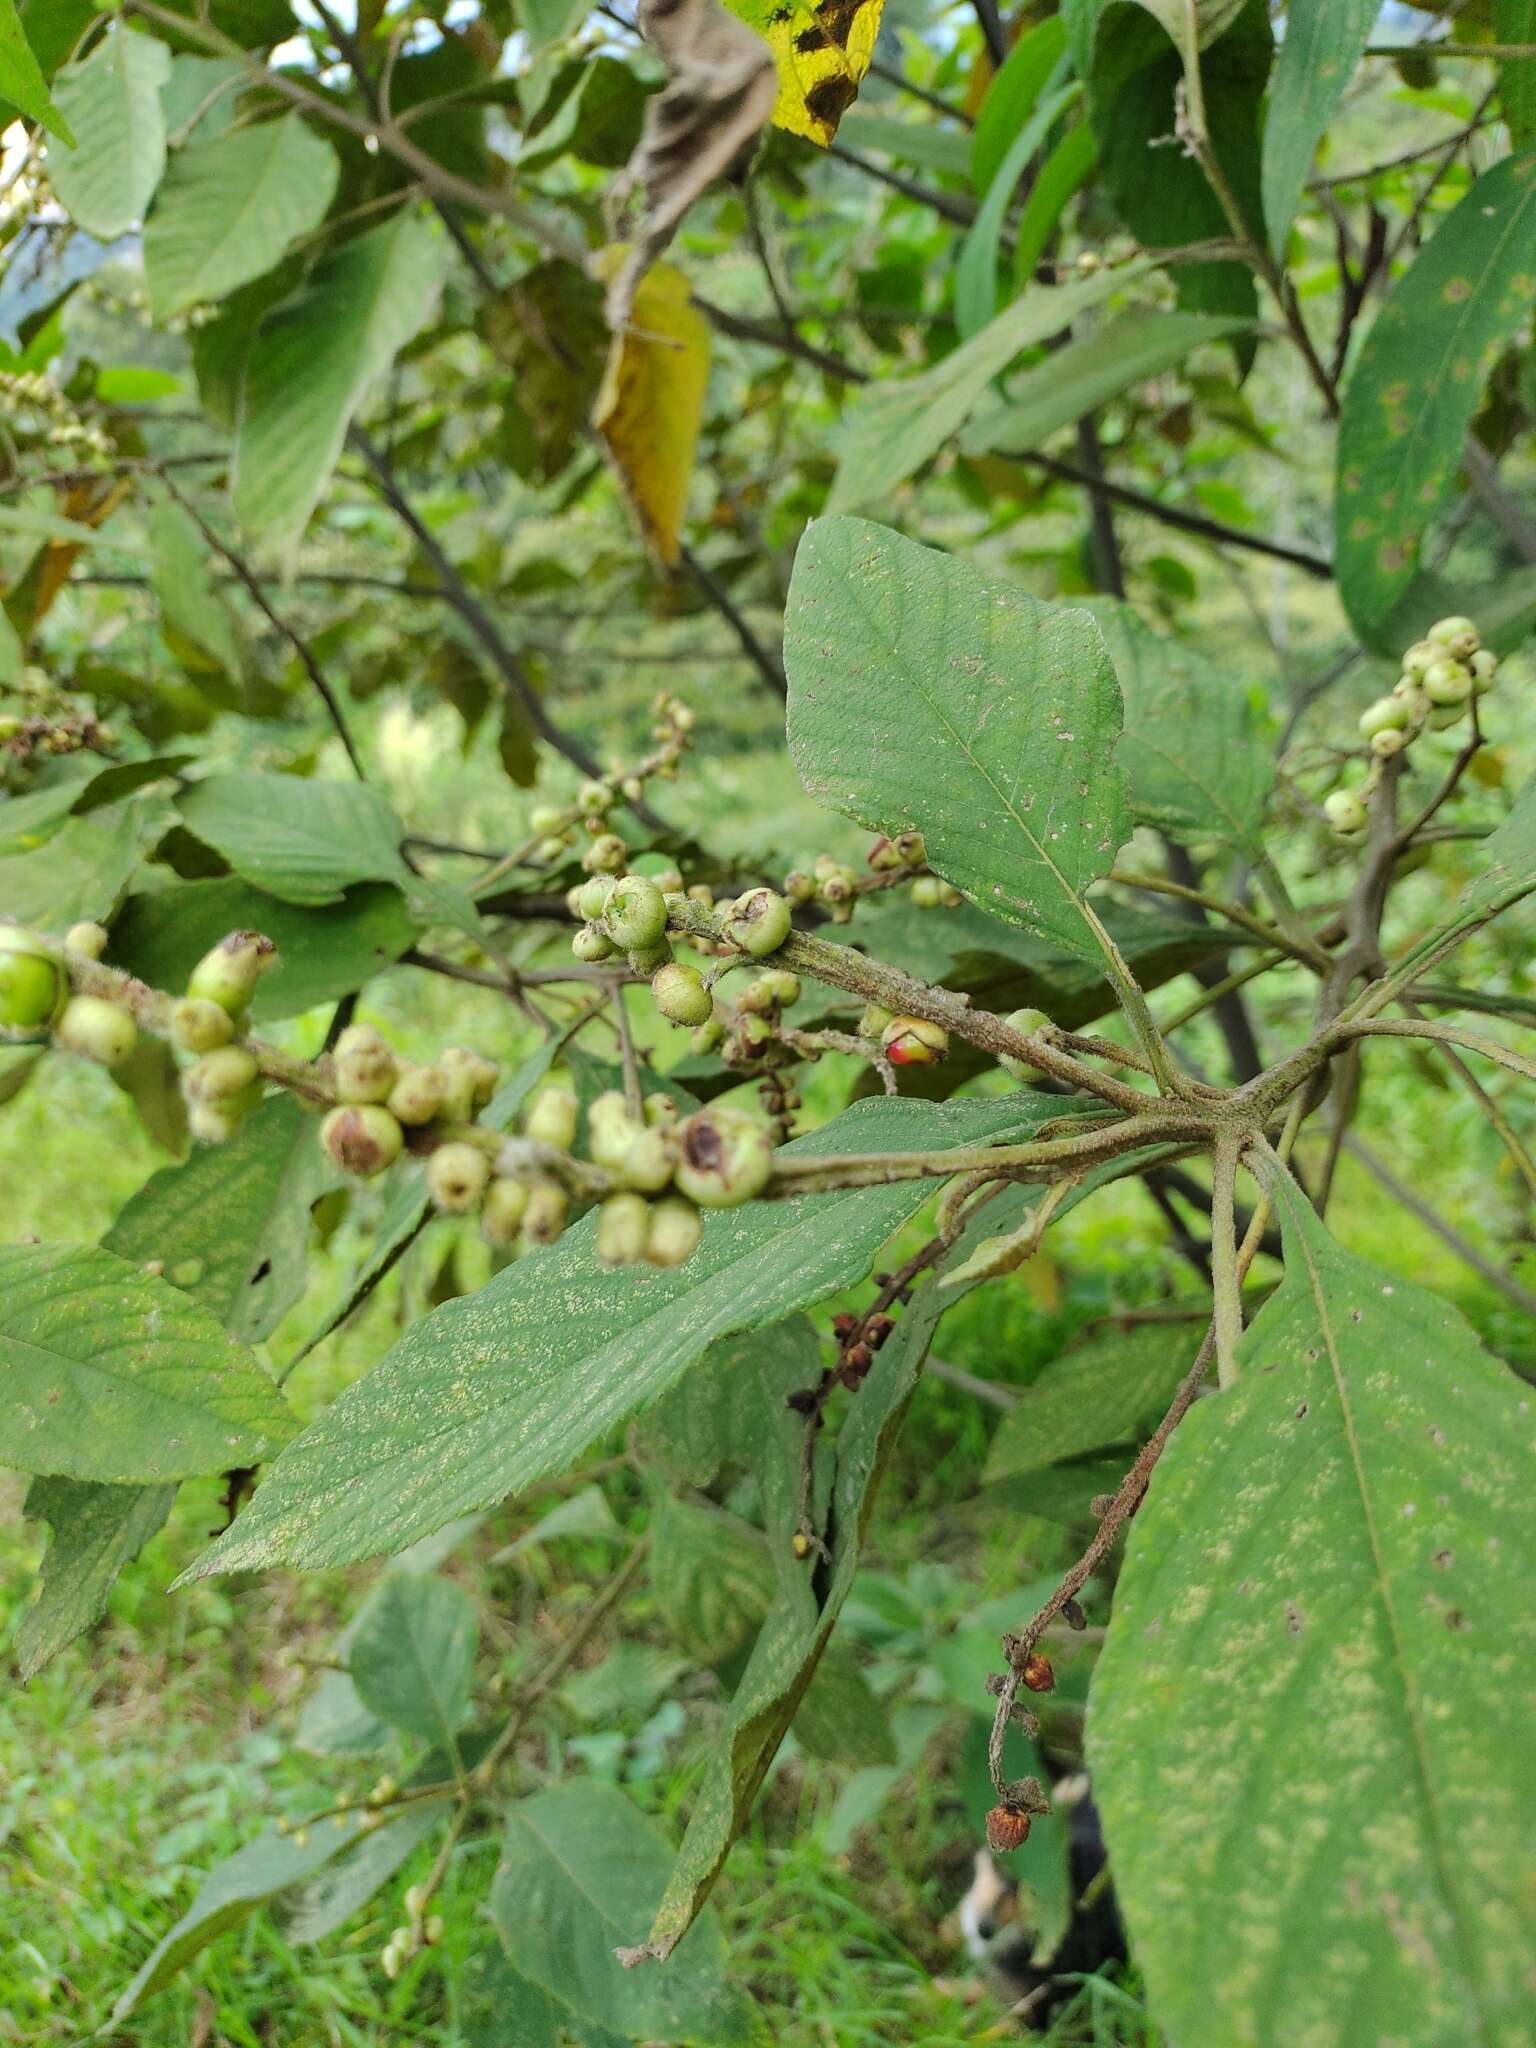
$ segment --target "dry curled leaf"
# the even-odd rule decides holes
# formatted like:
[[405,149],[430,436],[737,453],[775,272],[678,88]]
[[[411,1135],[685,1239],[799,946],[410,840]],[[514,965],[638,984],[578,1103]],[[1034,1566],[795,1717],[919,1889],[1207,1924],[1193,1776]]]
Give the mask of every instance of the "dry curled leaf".
[[[640,279],[627,323],[613,335],[606,372],[591,419],[609,454],[648,541],[660,561],[670,567],[678,558],[681,528],[708,380],[711,335],[706,320],[691,304],[687,278],[672,265],[658,263]],[[627,268],[632,256],[619,247],[599,257]]]
[[687,209],[726,169],[739,150],[759,133],[773,110],[777,85],[773,54],[760,36],[714,0],[641,0],[637,26],[661,57],[668,73],[665,88],[650,100],[640,145],[622,175],[617,192],[621,199],[638,189],[645,207],[627,258],[610,281],[606,317],[617,334],[630,317],[641,278],[672,239]]

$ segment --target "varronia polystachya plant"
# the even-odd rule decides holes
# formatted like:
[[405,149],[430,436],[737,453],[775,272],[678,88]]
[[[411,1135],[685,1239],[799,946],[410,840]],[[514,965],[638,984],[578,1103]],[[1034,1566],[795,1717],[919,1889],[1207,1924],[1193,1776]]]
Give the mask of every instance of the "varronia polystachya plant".
[[[975,1828],[1044,1901],[1035,1961],[1047,1981],[1075,1910],[1056,1781],[1086,1767],[1150,2023],[1181,2048],[1521,2048],[1531,2035],[1533,1399],[1532,692],[1536,13],[1522,0],[1464,7],[1428,56],[1369,0],[1108,0],[912,16],[876,51],[880,3],[600,10],[491,1],[462,10],[0,0],[6,182],[0,205],[0,1141],[14,1241],[0,1248],[0,1452],[50,1539],[15,1644],[22,1673],[80,1658],[122,1572],[195,1581],[385,1563],[301,1705],[298,1744],[331,1764],[166,1922],[102,2020],[120,2028],[243,1915],[271,1907],[296,1942],[363,1941],[401,2031],[516,2010],[530,2040],[745,2041],[760,2024],[710,1894],[784,1756],[859,1774],[852,1811],[873,1816],[972,1740],[991,1782]],[[962,1577],[1005,1530],[1013,1617],[987,1676],[854,1588],[874,1561],[938,1547]],[[664,1826],[598,1754],[659,1665],[689,1766]],[[563,1535],[614,1551],[561,1617],[505,1605],[511,1565]],[[494,1829],[480,1879],[446,1881]]]

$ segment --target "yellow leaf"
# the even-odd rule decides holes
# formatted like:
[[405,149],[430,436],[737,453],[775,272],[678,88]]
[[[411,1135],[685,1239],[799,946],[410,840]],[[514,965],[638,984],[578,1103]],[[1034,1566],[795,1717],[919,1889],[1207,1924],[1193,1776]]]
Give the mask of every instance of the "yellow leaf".
[[880,24],[883,0],[777,0],[726,0],[733,13],[767,40],[773,52],[779,75],[779,93],[771,118],[774,124],[825,146],[833,140],[840,118],[854,99],[869,66]]
[[[691,305],[688,281],[673,265],[655,264],[637,285],[628,324],[613,336],[603,383],[593,409],[592,424],[606,446],[647,539],[660,561],[669,567],[677,562],[682,523],[704,404],[710,360],[710,330],[703,316]],[[618,244],[597,258],[593,268],[609,275],[621,265],[626,251]]]

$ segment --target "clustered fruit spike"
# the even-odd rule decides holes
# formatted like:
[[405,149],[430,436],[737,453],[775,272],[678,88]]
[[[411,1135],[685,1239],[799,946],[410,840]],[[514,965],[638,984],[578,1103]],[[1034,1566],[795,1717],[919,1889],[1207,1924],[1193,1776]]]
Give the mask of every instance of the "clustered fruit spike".
[[63,968],[55,952],[40,937],[18,925],[0,923],[0,1035],[26,1037],[45,1031],[52,1025],[64,1001],[67,984]]
[[1341,839],[1356,839],[1364,833],[1369,821],[1368,804],[1378,785],[1383,763],[1405,754],[1423,732],[1445,730],[1461,721],[1473,701],[1492,687],[1500,666],[1496,655],[1482,647],[1476,626],[1470,619],[1454,614],[1438,621],[1403,653],[1401,677],[1390,693],[1371,702],[1359,716],[1358,729],[1369,750],[1372,765],[1364,781],[1351,789],[1337,789],[1324,798],[1323,809],[1328,824]]
[[933,1064],[945,1058],[948,1050],[948,1034],[945,1028],[927,1020],[909,1016],[894,1016],[883,1029],[882,1041],[885,1057],[896,1065]]

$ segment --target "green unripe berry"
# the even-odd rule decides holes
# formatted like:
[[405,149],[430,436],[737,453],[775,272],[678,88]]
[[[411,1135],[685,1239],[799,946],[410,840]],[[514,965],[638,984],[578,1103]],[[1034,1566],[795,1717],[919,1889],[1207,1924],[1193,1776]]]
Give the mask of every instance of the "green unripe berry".
[[1405,728],[1409,722],[1410,708],[1403,698],[1390,695],[1377,699],[1359,715],[1358,728],[1363,738],[1370,740],[1378,733],[1387,730]]
[[914,879],[910,886],[910,897],[915,906],[924,909],[933,909],[941,906],[943,885],[939,877],[925,874]]
[[171,1008],[170,1039],[177,1049],[194,1056],[210,1052],[229,1044],[235,1034],[235,1023],[228,1011],[208,999],[188,996],[178,999]]
[[342,1103],[385,1103],[397,1081],[398,1069],[392,1050],[377,1031],[368,1024],[354,1024],[340,1034],[333,1052],[333,1069],[336,1092]]
[[621,1157],[611,1170],[625,1187],[649,1193],[659,1192],[672,1181],[677,1156],[677,1139],[673,1129],[649,1125],[635,1128]]
[[[1009,1014],[1004,1021],[1012,1029],[1023,1036],[1054,1036],[1056,1028],[1051,1019],[1040,1009],[1024,1007]],[[1018,1056],[1000,1055],[999,1064],[1015,1078],[1027,1081],[1038,1078],[1043,1070]]]
[[556,1242],[563,1232],[567,1221],[569,1203],[565,1189],[553,1180],[535,1180],[529,1187],[523,1220],[523,1235],[530,1245],[547,1245]]
[[239,1016],[248,1006],[259,978],[276,957],[273,942],[253,930],[232,931],[199,962],[188,979],[187,995],[212,1001],[233,1016]]
[[580,906],[582,885],[573,885],[565,891],[564,900],[566,911],[569,916],[579,921],[582,916]]
[[658,1010],[675,1023],[690,1026],[704,1025],[713,1014],[712,998],[699,971],[691,966],[674,962],[660,969],[652,980],[651,991]]
[[689,902],[707,911],[714,910],[714,897],[711,889],[707,884],[699,883],[688,887],[685,893]]
[[110,1069],[119,1065],[131,1054],[138,1040],[137,1024],[128,1012],[110,1001],[90,995],[75,995],[69,999],[55,1027],[56,1041],[67,1050]]
[[1457,660],[1443,660],[1431,666],[1423,678],[1423,690],[1432,703],[1443,706],[1463,703],[1472,693],[1473,679],[1470,669]]
[[428,1945],[436,1945],[441,1942],[445,1929],[445,1919],[440,1913],[428,1917],[423,1924],[423,1938]]
[[627,864],[628,851],[622,839],[614,833],[604,833],[593,840],[582,857],[581,866],[592,875],[618,875]]
[[107,948],[109,936],[103,925],[93,921],[82,921],[71,926],[66,933],[64,942],[66,950],[92,960],[102,960]]
[[207,1103],[228,1102],[241,1096],[258,1082],[259,1070],[255,1058],[242,1047],[230,1045],[211,1051],[188,1067],[182,1075],[182,1090],[188,1100]]
[[940,903],[942,907],[951,908],[958,907],[964,900],[963,892],[949,883],[941,880],[940,885]]
[[1451,615],[1438,621],[1430,627],[1427,638],[1450,653],[1456,660],[1465,661],[1480,648],[1480,637],[1473,621],[1465,616]]
[[562,808],[551,805],[541,805],[534,808],[529,817],[529,829],[534,836],[545,837],[561,833],[569,822],[568,813]]
[[612,806],[615,800],[614,792],[603,782],[593,780],[583,783],[578,791],[577,799],[578,807],[586,814],[596,816],[604,815]]
[[576,914],[589,922],[601,919],[605,911],[613,886],[612,880],[605,876],[597,876],[580,885],[576,893]]
[[389,1111],[403,1125],[418,1127],[432,1122],[441,1112],[443,1105],[443,1081],[436,1065],[402,1065],[386,1101]]
[[674,865],[668,865],[659,869],[651,871],[648,877],[662,893],[664,897],[683,891],[683,877],[681,871]]
[[867,855],[867,865],[876,872],[891,871],[904,865],[902,856],[890,838],[883,835],[874,842]]
[[894,848],[903,863],[911,867],[924,866],[927,861],[927,850],[923,835],[919,831],[911,830],[896,835],[893,841]]
[[732,1028],[732,1048],[734,1056],[751,1057],[772,1040],[772,1029],[762,1017],[747,1010],[738,1016]]
[[1372,734],[1370,741],[1370,750],[1377,759],[1390,759],[1403,751],[1409,743],[1407,734],[1403,731],[1389,727]]
[[481,1234],[492,1246],[502,1249],[508,1248],[516,1241],[527,1205],[529,1191],[526,1182],[507,1176],[497,1176],[489,1182],[482,1203],[480,1219]]
[[573,1089],[559,1084],[548,1084],[537,1093],[530,1104],[525,1120],[525,1136],[568,1153],[575,1139],[579,1115],[578,1099]]
[[438,1058],[437,1065],[443,1088],[443,1113],[452,1121],[466,1121],[491,1101],[499,1078],[499,1069],[495,1063],[466,1048],[450,1045]]
[[727,936],[740,948],[756,958],[763,958],[779,949],[791,933],[791,908],[783,896],[768,888],[759,888],[744,893],[732,905],[726,928]]
[[676,1103],[667,1093],[655,1092],[645,1097],[642,1108],[644,1120],[649,1127],[670,1131],[674,1129],[679,1120],[680,1113]]
[[1323,809],[1327,821],[1334,831],[1342,837],[1353,837],[1364,831],[1369,821],[1369,815],[1366,806],[1354,792],[1340,789],[1330,793],[1324,800]]
[[694,1030],[691,1036],[692,1049],[697,1055],[707,1055],[715,1051],[723,1041],[724,1027],[720,1020],[712,1017]]
[[694,1113],[678,1126],[679,1157],[674,1176],[679,1192],[698,1205],[707,1208],[732,1207],[753,1199],[765,1186],[772,1171],[774,1147],[766,1128],[746,1113],[720,1104]]
[[594,1163],[616,1173],[621,1167],[633,1136],[642,1126],[632,1114],[622,1091],[610,1090],[599,1096],[591,1105],[588,1117],[588,1151]]
[[535,848],[533,857],[536,862],[545,867],[556,867],[562,862],[570,849],[570,840],[564,835],[552,835],[540,841]]
[[1469,665],[1474,681],[1474,690],[1481,695],[1491,688],[1499,670],[1499,658],[1490,649],[1480,648],[1470,656]]
[[655,946],[666,936],[667,910],[662,892],[647,877],[627,873],[613,886],[604,915],[604,922],[609,936],[615,944],[627,950]]
[[892,1017],[882,1034],[882,1042],[886,1058],[896,1065],[937,1063],[948,1054],[948,1034],[945,1028],[927,1020],[909,1016]]
[[25,1034],[46,1028],[54,1019],[64,998],[66,982],[60,963],[49,947],[34,934],[16,925],[0,925],[0,1030]]
[[571,942],[571,951],[578,960],[588,964],[597,964],[611,957],[615,949],[605,929],[595,921],[583,925],[573,936]]
[[1437,731],[1447,730],[1459,723],[1466,714],[1467,707],[1463,702],[1454,704],[1433,706],[1429,714],[1428,723],[1431,729]]
[[772,1000],[781,1008],[790,1007],[800,999],[802,988],[799,976],[790,970],[777,968],[768,970],[764,975],[758,977],[759,985],[766,985],[770,992]]
[[435,1205],[448,1213],[463,1213],[474,1207],[485,1191],[490,1177],[490,1163],[487,1155],[476,1146],[466,1141],[450,1141],[437,1147],[428,1162],[426,1175],[428,1191]]
[[702,1219],[697,1208],[681,1197],[673,1196],[658,1201],[650,1208],[644,1256],[649,1265],[664,1268],[675,1267],[685,1262],[697,1248],[702,1234]]
[[652,977],[672,960],[673,956],[670,942],[664,938],[654,945],[630,948],[626,956],[629,969],[636,975]]
[[1444,649],[1432,639],[1423,639],[1411,645],[1404,655],[1402,665],[1404,676],[1414,682],[1421,682],[1426,671],[1436,662],[1444,658]]
[[775,1006],[775,997],[768,979],[766,975],[756,977],[736,994],[737,1009],[745,1015],[757,1016]]
[[620,790],[625,800],[632,805],[640,802],[644,794],[644,780],[635,774],[624,778],[620,785]]
[[599,1207],[596,1237],[596,1254],[601,1265],[614,1268],[636,1265],[644,1257],[648,1235],[648,1206],[639,1193],[617,1193],[606,1198]]
[[791,870],[784,878],[783,893],[792,904],[803,904],[812,901],[816,894],[816,883],[812,876],[800,870]]
[[321,1125],[321,1142],[328,1156],[340,1170],[354,1177],[369,1178],[386,1170],[400,1156],[404,1138],[400,1124],[388,1110],[377,1104],[342,1104],[328,1113]]

